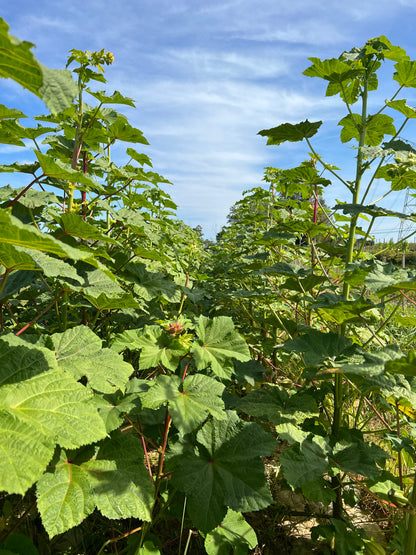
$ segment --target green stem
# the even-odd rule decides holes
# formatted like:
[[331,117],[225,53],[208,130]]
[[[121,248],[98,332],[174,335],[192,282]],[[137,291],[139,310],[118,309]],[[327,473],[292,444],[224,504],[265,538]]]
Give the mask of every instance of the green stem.
[[[72,169],[77,169],[78,161],[82,145],[82,139],[81,132],[83,117],[83,103],[82,94],[83,88],[81,72],[78,77],[78,120],[75,135],[73,152],[72,153],[72,164],[71,162]],[[72,212],[73,208],[74,193],[75,189],[75,185],[72,181],[69,186],[68,205],[68,212]]]
[[[359,202],[359,197],[361,182],[363,171],[363,159],[362,148],[365,144],[367,124],[367,112],[368,84],[367,77],[364,80],[362,94],[362,108],[358,150],[356,169],[356,176],[354,184],[351,190],[353,195],[352,204],[356,206]],[[343,395],[343,380],[344,378],[342,374],[336,374],[334,382],[334,413],[332,427],[332,434],[333,440],[337,440],[342,423]],[[359,213],[351,217],[349,233],[346,249],[345,269],[353,261],[357,224]],[[333,517],[338,519],[342,518],[343,509],[342,496],[341,479],[339,475],[332,477],[332,486],[336,495],[336,499],[333,503]],[[348,299],[350,295],[350,285],[344,281],[343,290],[344,296]],[[345,335],[345,323],[340,328],[340,335]]]
[[[404,555],[414,555],[416,543],[416,514],[408,514],[406,521],[406,528],[404,546]],[[411,508],[416,508],[416,475],[414,478],[412,491],[410,499]]]

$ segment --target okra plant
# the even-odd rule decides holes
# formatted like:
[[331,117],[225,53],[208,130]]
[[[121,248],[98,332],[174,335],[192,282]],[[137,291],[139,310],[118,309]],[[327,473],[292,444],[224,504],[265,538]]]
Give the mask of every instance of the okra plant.
[[[115,107],[135,104],[116,90],[112,95],[96,88],[105,84],[104,67],[114,61],[111,53],[71,50],[66,70],[56,73],[40,65],[31,52],[31,44],[10,37],[6,23],[0,20],[0,76],[14,79],[44,100],[51,112],[33,118],[36,127],[21,124],[27,116],[15,107],[0,106],[0,142],[23,147],[32,160],[0,165],[3,176],[16,171],[27,177],[27,184],[17,189],[4,184],[0,189],[0,316],[1,379],[0,384],[0,488],[2,492],[1,549],[9,551],[103,553],[116,544],[132,553],[160,553],[172,541],[188,546],[193,533],[197,547],[216,554],[219,548],[247,550],[256,546],[256,535],[240,513],[259,510],[273,502],[260,457],[271,454],[276,440],[257,423],[244,421],[223,402],[225,387],[250,377],[250,355],[248,346],[227,315],[210,318],[204,312],[211,299],[202,286],[207,255],[197,233],[175,218],[175,204],[161,186],[170,183],[153,171],[150,158],[132,146],[149,144],[141,132]],[[178,514],[170,537],[158,537],[158,526]],[[119,166],[113,156],[124,143],[128,162]],[[43,529],[29,523],[39,514]],[[73,545],[77,525],[82,539]],[[97,513],[102,524],[94,529]],[[231,525],[233,534],[223,533]]]
[[[234,207],[229,226],[220,233],[214,270],[222,285],[217,288],[217,313],[232,313],[239,328],[247,336],[253,354],[268,367],[273,384],[266,383],[234,401],[234,408],[273,426],[289,447],[280,456],[281,473],[287,484],[310,500],[332,507],[331,519],[313,529],[312,537],[325,539],[337,553],[359,553],[385,549],[350,522],[348,505],[356,505],[360,494],[370,495],[380,504],[396,508],[397,534],[392,544],[407,554],[414,553],[416,535],[414,461],[415,352],[406,342],[400,344],[391,326],[416,326],[415,316],[402,317],[401,309],[404,305],[414,311],[415,271],[379,261],[363,250],[378,217],[414,218],[376,204],[396,191],[416,188],[415,153],[411,143],[401,138],[407,123],[416,117],[416,110],[402,96],[404,89],[416,87],[416,61],[411,61],[404,50],[391,44],[386,37],[376,38],[333,59],[309,58],[312,63],[303,74],[327,81],[326,96],[339,95],[346,111],[339,123],[341,144],[347,144],[355,159],[355,175],[348,175],[322,158],[312,142],[323,122],[284,123],[258,133],[267,138],[267,144],[277,146],[285,142],[304,141],[310,159],[291,169],[267,168],[265,176],[269,189],[253,189]],[[392,97],[375,108],[378,74],[394,62],[393,79],[398,86]],[[335,182],[345,190],[345,200],[329,210],[320,197]],[[373,189],[377,188],[383,179],[385,192],[377,202],[369,202]],[[360,227],[360,217],[368,223]],[[348,530],[349,543],[344,542]]]

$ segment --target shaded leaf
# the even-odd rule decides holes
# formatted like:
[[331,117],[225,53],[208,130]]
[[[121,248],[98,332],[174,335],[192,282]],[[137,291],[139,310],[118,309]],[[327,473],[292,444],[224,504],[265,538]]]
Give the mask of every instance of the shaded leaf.
[[316,134],[323,121],[315,122],[310,122],[306,119],[305,121],[297,124],[286,123],[270,129],[260,131],[258,134],[262,136],[268,137],[267,145],[278,145],[286,141],[295,142],[301,141],[305,138],[309,138]]
[[285,350],[292,352],[303,352],[305,364],[310,365],[319,365],[329,358],[333,358],[345,353],[351,352],[352,340],[342,335],[330,332],[324,333],[314,329],[310,329],[300,337],[285,342],[284,346]]
[[275,439],[255,423],[247,423],[239,420],[235,413],[227,411],[227,421],[210,421],[197,433],[197,443],[195,447],[176,448],[167,465],[172,469],[172,484],[187,495],[189,516],[201,532],[208,532],[221,523],[227,513],[227,506],[234,510],[243,512],[262,509],[273,502],[265,479],[263,464],[259,457],[269,455],[275,446]]
[[262,388],[254,389],[245,396],[240,399],[236,399],[234,403],[237,409],[249,415],[274,424],[279,425],[283,423],[290,423],[297,424],[302,422],[307,418],[318,414],[318,408],[313,397],[304,392],[288,392],[285,388],[265,384]]

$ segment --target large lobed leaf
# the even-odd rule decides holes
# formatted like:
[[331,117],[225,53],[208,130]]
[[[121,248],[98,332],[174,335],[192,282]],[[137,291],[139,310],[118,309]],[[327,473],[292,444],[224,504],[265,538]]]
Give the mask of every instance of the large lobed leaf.
[[295,142],[301,141],[306,138],[310,138],[316,134],[323,121],[313,122],[306,120],[297,124],[286,123],[270,129],[259,131],[259,135],[268,137],[267,145],[278,145],[286,141]]
[[296,393],[292,392],[288,392],[285,388],[265,384],[262,388],[254,389],[244,397],[240,399],[235,399],[234,404],[236,408],[251,416],[270,422],[276,425],[284,423],[290,423],[297,424],[303,422],[306,418],[314,416],[318,414],[318,408],[314,398],[310,395],[302,391]]
[[0,77],[11,78],[22,86],[43,99],[52,113],[61,112],[70,106],[77,93],[77,87],[70,72],[65,70],[53,70],[39,63],[31,52],[33,44],[29,42],[19,40],[8,33],[9,28],[4,20],[0,17]]
[[159,326],[146,326],[142,330],[128,330],[117,336],[115,341],[112,346],[113,350],[120,351],[125,348],[132,350],[141,350],[140,359],[140,369],[143,370],[156,367],[160,364],[166,368],[172,370],[176,370],[180,360],[188,351],[188,345],[181,342],[179,337],[171,337],[165,330]]
[[105,516],[112,519],[129,518],[137,518],[150,521],[154,491],[149,475],[143,463],[143,448],[134,436],[116,432],[97,446],[71,455],[62,451],[53,471],[44,474],[37,484],[38,506],[44,527],[51,538],[81,523],[96,507]]
[[153,385],[142,399],[142,407],[156,409],[166,402],[169,403],[169,412],[176,427],[184,434],[189,433],[202,424],[209,414],[218,420],[224,420],[226,415],[222,394],[224,390],[224,386],[214,379],[203,375],[194,375],[186,377],[183,382],[178,376],[171,376],[161,375],[156,380]]
[[228,555],[231,551],[235,555],[247,555],[249,549],[254,549],[257,544],[257,538],[255,533],[251,526],[247,523],[241,513],[228,509],[226,516],[219,526],[206,535],[204,546],[208,555]]
[[251,359],[247,344],[241,335],[236,332],[231,317],[222,316],[211,319],[201,315],[199,318],[196,330],[198,338],[193,344],[190,350],[194,357],[196,364],[198,370],[203,370],[210,366],[215,375],[222,378],[230,378],[234,370],[232,358],[243,362]]
[[58,368],[53,353],[39,346],[34,347],[29,342],[11,335],[3,337],[0,343],[0,356],[3,360],[2,369],[2,384],[0,388],[0,489],[12,493],[24,494],[29,487],[39,478],[52,456],[56,444],[69,448],[76,448],[82,445],[102,439],[106,434],[105,426],[97,411],[91,391],[77,382],[68,374]]
[[203,532],[208,532],[220,524],[227,512],[227,506],[234,510],[243,512],[257,510],[266,507],[273,501],[264,474],[264,467],[260,457],[269,455],[275,447],[275,439],[255,423],[242,422],[234,412],[227,411],[227,421],[210,421],[198,432],[196,446],[182,444],[176,445],[167,466],[172,470],[172,484],[187,495],[188,503],[188,512],[194,524]]
[[65,371],[76,379],[86,377],[90,387],[103,393],[112,393],[119,389],[124,390],[130,376],[134,370],[132,366],[124,361],[122,357],[112,350],[103,348],[101,339],[93,333],[91,329],[85,326],[78,326],[61,333],[50,336],[59,368]]

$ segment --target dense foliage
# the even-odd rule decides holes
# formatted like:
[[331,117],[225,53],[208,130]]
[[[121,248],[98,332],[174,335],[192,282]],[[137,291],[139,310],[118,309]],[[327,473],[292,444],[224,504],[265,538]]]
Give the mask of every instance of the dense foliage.
[[[112,95],[93,86],[105,82],[103,66],[113,63],[112,53],[71,51],[66,70],[57,72],[40,65],[31,52],[32,45],[10,37],[6,23],[0,20],[0,76],[14,79],[45,101],[50,113],[33,118],[35,127],[20,124],[26,117],[19,109],[0,106],[0,143],[33,148],[31,160],[0,166],[1,173],[20,173],[28,179],[22,188],[0,187],[0,262],[3,266],[0,287],[0,443],[1,521],[0,551],[7,553],[174,553],[243,554],[256,548],[255,514],[276,515],[282,512],[264,468],[279,466],[279,487],[300,493],[306,503],[319,504],[319,522],[312,530],[312,538],[320,542],[322,552],[353,553],[414,552],[416,540],[416,488],[414,484],[416,368],[409,332],[416,326],[413,308],[416,273],[379,260],[362,249],[378,216],[405,217],[365,201],[377,178],[385,180],[392,191],[416,186],[415,151],[399,137],[407,120],[416,118],[416,110],[397,97],[404,87],[416,87],[416,64],[383,36],[330,60],[313,59],[305,74],[328,81],[326,95],[340,95],[348,114],[341,119],[341,143],[356,142],[356,174],[350,181],[320,157],[311,141],[322,122],[286,123],[260,133],[271,145],[304,140],[312,157],[293,169],[266,168],[266,185],[247,192],[234,208],[214,247],[204,244],[199,233],[176,219],[174,202],[161,187],[169,182],[153,171],[151,160],[130,145],[148,144],[144,137],[114,106],[135,104],[116,90]],[[385,540],[375,540],[352,521],[350,508],[358,505],[364,493],[379,507],[387,507]],[[398,92],[372,115],[368,113],[368,97],[378,87],[377,72],[390,60],[394,62]],[[321,198],[331,179],[340,180],[349,196],[332,214]],[[121,166],[113,156],[125,142],[128,162]],[[370,221],[366,232],[358,225],[360,215]]]

